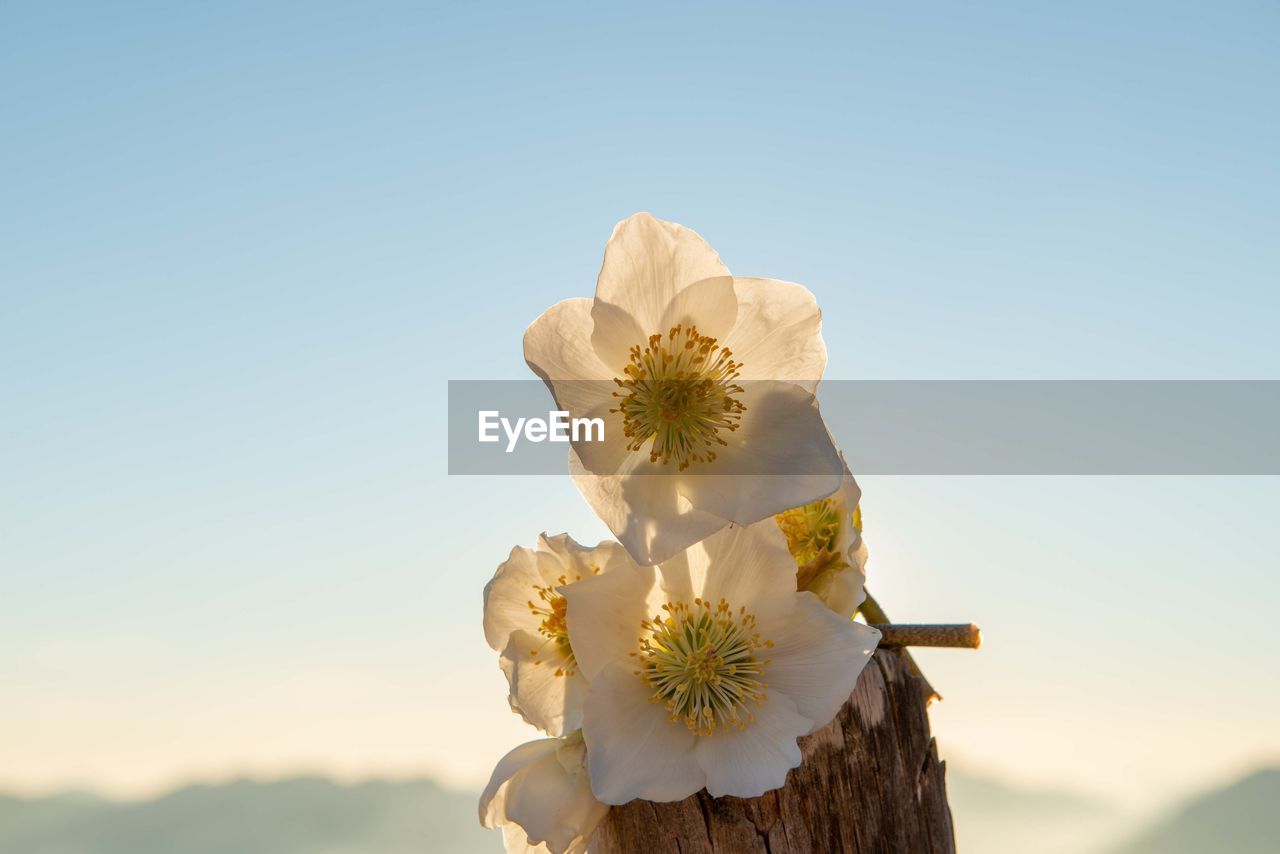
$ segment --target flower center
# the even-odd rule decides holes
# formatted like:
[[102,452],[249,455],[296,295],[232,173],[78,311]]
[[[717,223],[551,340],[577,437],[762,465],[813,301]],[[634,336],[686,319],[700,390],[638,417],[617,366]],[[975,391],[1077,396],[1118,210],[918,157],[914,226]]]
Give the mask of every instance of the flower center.
[[[576,659],[569,641],[566,618],[567,602],[564,596],[557,592],[556,587],[569,583],[565,575],[558,577],[554,586],[533,585],[539,601],[530,600],[526,603],[534,616],[540,618],[538,634],[547,640],[542,647],[529,651],[534,663],[542,663],[546,658],[540,658],[547,646],[551,646],[559,661],[554,676],[570,676],[576,673]],[[593,574],[599,574],[599,568],[592,567]],[[574,580],[581,580],[580,574]]]
[[667,617],[657,616],[643,621],[639,653],[640,669],[635,671],[653,691],[651,701],[664,703],[672,721],[681,721],[697,735],[711,735],[718,728],[727,731],[731,726],[743,730],[755,717],[746,709],[748,702],[757,705],[767,700],[767,685],[760,680],[770,661],[757,659],[757,651],[774,646],[771,640],[761,640],[753,615],[740,608],[735,614],[724,599],[715,605],[696,597],[692,606],[682,602],[663,604]]
[[843,568],[846,564],[841,555],[836,554],[842,518],[841,506],[832,498],[825,498],[800,507],[789,509],[775,516],[775,520],[787,540],[787,546],[797,565],[797,590],[807,590],[825,569]]
[[700,335],[695,326],[676,325],[664,336],[659,333],[650,336],[645,347],[632,346],[623,378],[613,379],[620,389],[612,394],[621,401],[611,412],[621,413],[628,450],[639,451],[650,441],[650,461],[667,463],[674,459],[682,472],[692,461],[707,462],[716,459],[715,447],[728,444],[718,433],[737,431],[745,406],[735,396],[743,393],[743,388],[734,382],[742,365],[732,360],[732,352],[718,344],[716,338]]
[[839,506],[832,498],[824,498],[809,504],[787,510],[775,516],[775,520],[786,537],[788,548],[798,564],[804,564],[825,553],[835,551],[841,523]]

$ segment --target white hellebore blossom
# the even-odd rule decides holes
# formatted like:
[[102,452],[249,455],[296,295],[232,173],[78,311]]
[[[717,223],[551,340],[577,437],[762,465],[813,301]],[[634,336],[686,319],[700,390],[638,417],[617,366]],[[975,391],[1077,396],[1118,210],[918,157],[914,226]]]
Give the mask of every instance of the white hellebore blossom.
[[680,800],[705,787],[711,796],[753,797],[783,785],[788,771],[802,762],[797,739],[828,724],[849,696],[880,636],[878,631],[833,612],[812,593],[796,590],[796,565],[773,518],[752,525],[727,527],[656,567],[621,568],[564,588],[578,665],[588,682],[583,721],[592,789],[599,801],[616,805],[637,798],[659,801]]
[[565,737],[536,740],[515,748],[500,760],[480,800],[479,811],[481,824],[488,828],[502,827],[506,851],[524,854],[583,854],[592,833],[607,812],[608,806],[599,802],[592,794],[588,779],[585,750],[581,733],[576,731]]
[[846,465],[843,486],[833,495],[781,513],[775,517],[797,566],[796,577],[797,589],[813,592],[838,614],[851,618],[865,599],[866,566],[868,551],[862,537],[860,490]]
[[636,566],[621,546],[608,540],[593,548],[584,547],[565,534],[552,536],[540,535],[536,549],[515,547],[484,589],[484,634],[489,645],[501,654],[500,664],[509,681],[511,708],[534,726],[555,737],[580,728],[582,703],[587,684],[578,667],[566,628],[563,587],[619,566]]
[[645,565],[663,561],[731,523],[746,525],[835,492],[840,487],[840,462],[813,398],[827,360],[820,332],[821,314],[811,293],[802,286],[774,280],[732,276],[715,251],[690,229],[640,213],[618,224],[606,248],[594,299],[569,299],[552,306],[527,329],[524,341],[525,360],[550,388],[559,408],[575,417],[600,418],[605,422],[604,441],[574,441],[570,453],[570,469],[584,497],[636,560]]

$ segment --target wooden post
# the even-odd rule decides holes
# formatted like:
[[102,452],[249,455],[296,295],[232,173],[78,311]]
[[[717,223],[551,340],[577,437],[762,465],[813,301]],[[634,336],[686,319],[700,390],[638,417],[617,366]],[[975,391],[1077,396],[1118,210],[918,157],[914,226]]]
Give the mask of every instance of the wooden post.
[[655,803],[637,800],[611,810],[590,841],[590,854],[747,854],[898,854],[955,854],[955,844],[944,779],[945,767],[939,760],[925,709],[932,692],[924,678],[915,673],[903,649],[882,648],[876,651],[861,675],[852,695],[832,724],[801,741],[803,764],[789,774],[785,786],[755,799],[711,798],[704,791],[677,803]]

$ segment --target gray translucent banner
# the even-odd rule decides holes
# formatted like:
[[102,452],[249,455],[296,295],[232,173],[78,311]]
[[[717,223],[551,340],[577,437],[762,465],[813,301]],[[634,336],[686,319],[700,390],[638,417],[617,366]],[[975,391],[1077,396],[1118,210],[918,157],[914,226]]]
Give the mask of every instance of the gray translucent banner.
[[[855,474],[1216,475],[1280,475],[1280,381],[825,381],[818,388],[817,399],[823,419]],[[547,439],[531,441],[542,432],[521,430],[513,442],[508,431],[520,418],[549,421],[547,433],[570,435],[570,423],[557,430],[556,407],[545,384],[535,381],[449,381],[449,474],[564,474],[569,443]],[[480,442],[480,412],[499,413],[486,417],[496,441]],[[621,431],[621,417],[603,413],[604,429]],[[583,440],[589,425],[579,424],[579,440]],[[607,397],[611,387],[592,390]],[[779,470],[764,473],[784,475],[798,472]]]

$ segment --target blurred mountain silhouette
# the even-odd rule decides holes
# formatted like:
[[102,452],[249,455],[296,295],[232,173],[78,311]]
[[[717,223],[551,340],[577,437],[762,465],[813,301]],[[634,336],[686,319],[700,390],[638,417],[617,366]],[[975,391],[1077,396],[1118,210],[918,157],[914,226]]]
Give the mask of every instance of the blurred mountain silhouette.
[[323,778],[300,778],[272,782],[238,781],[222,785],[192,785],[151,801],[121,804],[78,794],[36,799],[0,797],[0,854],[281,854],[480,854],[503,851],[499,833],[482,829],[477,822],[475,795],[450,792],[429,781],[369,782],[347,787]]
[[1267,769],[1255,773],[1232,785],[1193,799],[1128,842],[1114,849],[1115,854],[1256,854],[1272,854],[1280,850],[1280,769]]
[[1024,854],[1030,850],[1040,854],[1094,854],[1113,842],[1132,826],[1132,818],[1105,802],[1068,792],[1017,787],[958,770],[949,762],[947,772],[947,784],[959,851],[977,854]]
[[[147,802],[114,802],[79,792],[34,799],[0,796],[0,854],[447,854],[495,854],[502,851],[500,834],[478,827],[475,795],[450,791],[426,780],[378,781],[346,786],[323,778],[297,778],[271,782],[242,780],[220,785],[192,785]],[[1264,770],[1228,787],[1201,795],[1135,835],[1133,818],[1103,802],[1065,792],[1024,789],[950,768],[947,775],[959,850],[971,854],[1193,854],[1250,854],[1280,851],[1280,770]]]

